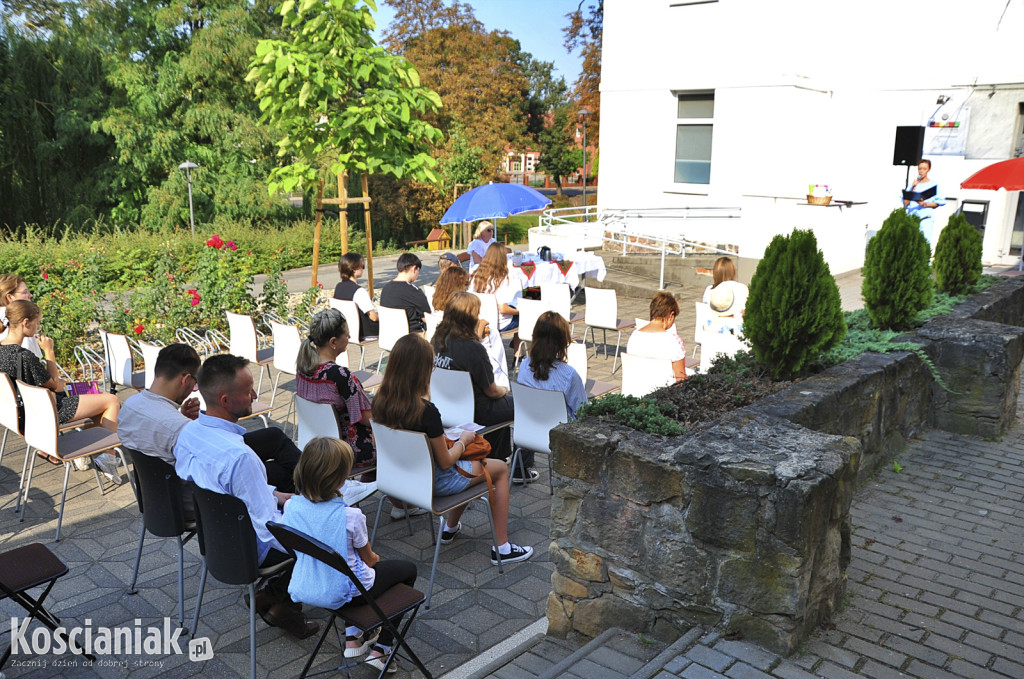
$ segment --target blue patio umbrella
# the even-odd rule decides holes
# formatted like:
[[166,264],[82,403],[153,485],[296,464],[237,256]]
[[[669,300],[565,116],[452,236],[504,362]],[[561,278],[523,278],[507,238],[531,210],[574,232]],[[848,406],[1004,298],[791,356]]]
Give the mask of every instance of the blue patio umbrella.
[[505,183],[491,183],[473,189],[460,196],[449,208],[440,221],[441,225],[505,217],[524,212],[540,209],[550,204],[551,200],[537,191],[525,185]]

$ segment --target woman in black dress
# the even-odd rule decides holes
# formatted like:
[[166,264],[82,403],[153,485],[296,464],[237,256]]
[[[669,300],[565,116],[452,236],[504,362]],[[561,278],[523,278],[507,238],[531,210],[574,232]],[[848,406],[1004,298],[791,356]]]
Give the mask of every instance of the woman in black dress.
[[[39,333],[41,314],[39,307],[30,301],[18,300],[8,303],[6,310],[9,327],[8,335],[0,342],[0,370],[8,375],[13,382],[19,379],[28,385],[45,387],[55,392],[58,419],[61,424],[79,419],[92,418],[101,426],[111,431],[117,431],[117,419],[120,403],[114,394],[96,394],[68,396],[64,393],[65,382],[60,379],[57,365],[55,360],[53,339]],[[39,359],[31,352],[22,347],[22,340],[27,337],[36,337],[43,354],[43,359]]]
[[358,284],[357,280],[362,275],[365,265],[365,260],[361,254],[353,252],[343,254],[339,261],[338,267],[341,280],[337,285],[334,292],[334,299],[353,301],[356,305],[360,317],[359,342],[364,341],[368,338],[376,338],[379,333],[379,316],[367,291]]

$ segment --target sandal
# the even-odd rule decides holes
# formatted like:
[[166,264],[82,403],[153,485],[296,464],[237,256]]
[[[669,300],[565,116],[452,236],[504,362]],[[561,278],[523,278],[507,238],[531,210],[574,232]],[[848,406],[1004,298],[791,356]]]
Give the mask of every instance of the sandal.
[[47,461],[55,466],[61,466],[63,463],[63,461],[56,457],[45,453],[42,451],[37,451],[37,455],[42,459]]

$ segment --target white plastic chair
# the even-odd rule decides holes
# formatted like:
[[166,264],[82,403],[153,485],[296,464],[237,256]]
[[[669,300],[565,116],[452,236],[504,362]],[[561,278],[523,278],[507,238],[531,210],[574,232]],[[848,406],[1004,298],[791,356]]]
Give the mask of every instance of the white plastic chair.
[[258,338],[255,326],[251,316],[225,311],[229,327],[229,352],[247,359],[260,367],[260,373],[258,385],[256,391],[258,397],[261,392],[263,377],[268,365],[272,363],[274,358],[274,348],[270,347],[262,349],[258,348]]
[[425,339],[430,342],[436,331],[437,327],[443,318],[443,311],[435,311],[424,316],[425,328]]
[[11,431],[20,436],[21,435],[16,394],[14,386],[7,374],[0,372],[0,423],[5,429],[2,441],[0,445],[0,459],[2,459],[8,436]]
[[445,427],[459,426],[474,421],[475,403],[471,377],[468,372],[434,367],[432,372],[430,386],[430,399],[440,412],[442,423]]
[[360,347],[360,357],[359,370],[365,370],[365,352],[367,346],[377,343],[377,338],[367,338],[362,341],[359,340],[361,327],[361,322],[357,305],[352,301],[332,298],[328,300],[330,307],[338,310],[346,319],[350,336],[349,343]]
[[575,319],[571,313],[571,294],[570,285],[563,283],[545,283],[540,285],[541,300],[548,309],[560,314],[566,321],[570,322],[570,332],[574,331],[574,323],[579,321],[578,314]]
[[694,338],[695,344],[691,356],[696,357],[697,348],[702,342],[713,316],[709,303],[695,302],[695,327]]
[[[300,334],[297,327],[271,320],[269,322],[273,339],[274,349],[272,366],[278,371],[273,386],[269,409],[273,409],[282,375],[296,376],[297,371],[296,364],[301,342]],[[289,406],[285,416],[285,422],[290,421],[290,416],[294,413],[295,407],[294,399]]]
[[[523,449],[550,455],[550,431],[558,425],[569,421],[568,412],[564,392],[540,389],[513,382],[511,386],[514,404],[513,446],[514,450],[510,468],[515,469],[518,463],[521,478],[526,478],[526,472],[521,455]],[[554,489],[551,484],[549,460],[549,484],[551,495]]]
[[588,398],[593,399],[618,390],[619,386],[612,383],[588,379],[588,370],[587,353],[585,344],[573,342],[569,344],[567,351],[567,363],[575,370],[582,380]]
[[379,373],[385,352],[390,353],[398,339],[409,334],[408,317],[405,310],[385,307],[379,307],[378,311],[380,322],[380,334],[378,340],[378,344],[381,350],[381,355],[378,360],[375,372]]
[[486,293],[479,293],[470,291],[471,293],[479,298],[481,303],[479,318],[483,319],[494,329],[500,332],[498,307],[495,295]]
[[[536,300],[521,299],[519,303],[519,324],[518,331],[520,340],[529,345],[533,340],[533,331],[539,316],[548,310],[544,302]],[[522,354],[528,349],[521,346],[516,356],[515,365],[517,370]]]
[[622,331],[634,327],[635,322],[617,318],[617,297],[614,289],[587,288],[587,296],[585,312],[585,320],[586,326],[583,338],[585,344],[587,331],[590,330],[595,347],[595,357],[597,348],[595,329],[602,329],[604,334],[603,339],[603,344],[605,348],[605,356],[607,356],[607,331],[611,330],[617,332],[617,338],[612,373],[616,370],[621,340]]
[[717,358],[723,355],[730,357],[741,351],[746,351],[748,347],[744,341],[728,331],[705,331],[702,339],[700,365],[700,372],[705,375],[710,369]]
[[101,329],[99,333],[103,344],[106,364],[109,378],[112,385],[128,387],[132,389],[141,390],[145,388],[145,372],[133,372],[133,353],[126,336],[114,333],[108,333]]
[[[128,472],[117,434],[99,427],[69,432],[58,436],[59,428],[54,393],[45,387],[36,387],[17,381],[17,388],[21,395],[25,410],[25,430],[26,454],[18,497],[19,521],[23,521],[36,457],[32,452],[39,451],[60,459],[64,464],[64,480],[54,541],[59,541],[70,471],[74,459],[108,451],[116,450],[122,464]],[[97,483],[102,495],[104,490],[98,470],[94,470]],[[129,480],[134,489],[134,481],[129,472]]]
[[[372,425],[377,451],[377,488],[382,494],[378,504],[371,541],[375,536],[385,497],[389,496],[413,506],[428,508],[440,519],[436,533],[431,521],[431,529],[435,547],[425,606],[429,609],[440,549],[439,533],[443,530],[443,515],[454,508],[466,505],[476,499],[485,500],[495,546],[498,542],[490,507],[488,483],[480,483],[471,486],[463,492],[448,496],[434,496],[434,463],[429,441],[424,433],[392,429],[373,421]],[[504,573],[499,553],[498,564],[499,573]]]
[[332,405],[325,403],[315,403],[296,395],[294,400],[297,424],[297,437],[296,444],[299,450],[303,450],[306,444],[314,438],[319,437],[341,438],[336,414]]
[[139,342],[138,346],[143,358],[144,368],[144,385],[146,389],[150,389],[155,379],[155,366],[160,350],[163,349],[163,345],[159,344],[144,342]]
[[668,359],[660,359],[636,356],[623,352],[622,394],[629,396],[642,397],[662,387],[672,385],[676,382],[672,362]]
[[434,311],[432,299],[436,291],[435,286],[429,285],[425,285],[420,288],[426,297],[431,313]]

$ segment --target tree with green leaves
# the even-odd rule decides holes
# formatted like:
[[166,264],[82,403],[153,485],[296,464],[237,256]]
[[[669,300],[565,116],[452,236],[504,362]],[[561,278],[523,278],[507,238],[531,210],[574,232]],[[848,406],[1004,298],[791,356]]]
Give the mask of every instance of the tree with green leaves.
[[563,29],[566,49],[570,52],[579,52],[583,58],[581,72],[573,85],[571,97],[578,108],[587,108],[591,113],[587,129],[590,142],[595,148],[599,145],[600,127],[600,85],[602,54],[603,24],[603,0],[596,0],[588,4],[588,0],[580,0],[577,9],[567,15],[569,26]]
[[978,281],[982,273],[982,234],[968,222],[965,215],[959,213],[951,216],[946,226],[941,232],[935,251],[934,265],[936,284],[939,290],[956,296],[965,292]]
[[582,149],[577,146],[573,132],[574,128],[570,123],[571,104],[564,104],[554,110],[550,124],[537,136],[541,153],[539,169],[555,179],[558,195],[562,195],[562,179],[578,170],[583,164]]
[[353,0],[285,0],[279,10],[285,39],[260,41],[247,80],[254,82],[263,120],[278,133],[278,155],[284,162],[270,173],[269,190],[272,195],[318,184],[317,215],[314,256],[314,282],[316,275],[323,182],[320,178],[325,170],[335,175],[347,171],[368,174],[383,174],[434,184],[438,182],[428,145],[440,142],[441,132],[421,118],[425,113],[437,110],[442,104],[436,93],[421,85],[418,72],[406,59],[389,54],[375,43],[370,32],[376,27],[369,9]]
[[919,219],[900,208],[891,213],[875,236],[868,243],[863,270],[862,294],[866,309],[875,327],[883,329],[901,330],[909,327],[918,313],[931,303],[934,290],[929,263],[931,251],[927,240],[919,228]]
[[791,377],[810,361],[840,343],[847,331],[837,285],[811,231],[795,229],[789,236],[777,235],[771,241],[752,278],[743,321],[743,332],[750,342],[756,357],[768,366],[776,379]]

